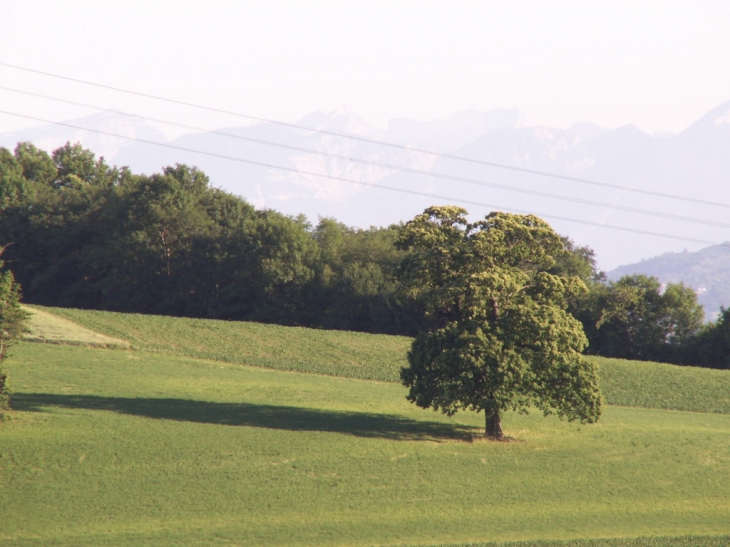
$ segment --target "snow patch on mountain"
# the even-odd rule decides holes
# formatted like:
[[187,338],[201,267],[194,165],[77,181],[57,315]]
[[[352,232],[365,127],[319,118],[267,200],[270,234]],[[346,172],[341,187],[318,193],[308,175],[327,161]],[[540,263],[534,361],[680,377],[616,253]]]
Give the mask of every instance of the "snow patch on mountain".
[[0,145],[13,150],[17,142],[31,142],[41,149],[51,151],[68,143],[74,144],[78,142],[95,152],[96,156],[103,156],[108,160],[118,155],[122,149],[129,146],[137,139],[141,139],[156,142],[165,142],[164,133],[142,118],[122,114],[112,111],[105,111],[68,122],[69,125],[79,126],[75,128],[61,125],[47,125],[0,135]]
[[730,111],[729,111],[723,116],[717,117],[715,120],[715,125],[719,125],[730,124]]

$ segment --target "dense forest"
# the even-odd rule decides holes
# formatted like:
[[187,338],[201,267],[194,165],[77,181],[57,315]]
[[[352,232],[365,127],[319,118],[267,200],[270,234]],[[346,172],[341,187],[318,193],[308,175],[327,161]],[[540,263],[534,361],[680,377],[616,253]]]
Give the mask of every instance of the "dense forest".
[[[19,143],[13,152],[0,147],[0,246],[6,246],[2,257],[22,288],[25,302],[53,306],[233,320],[241,320],[380,333],[414,335],[430,320],[416,291],[403,291],[399,282],[399,267],[407,253],[394,245],[400,226],[353,229],[330,218],[320,218],[315,226],[306,217],[289,217],[272,210],[258,210],[243,199],[212,187],[207,176],[197,168],[178,164],[151,175],[133,174],[128,168],[111,166],[80,145],[67,144],[49,154],[29,143]],[[730,368],[730,311],[724,310],[717,322],[703,326],[703,313],[692,290],[681,284],[660,285],[655,278],[630,275],[610,283],[596,268],[593,251],[564,238],[564,248],[555,259],[553,273],[580,276],[589,290],[569,303],[569,311],[582,322],[590,343],[589,354]]]

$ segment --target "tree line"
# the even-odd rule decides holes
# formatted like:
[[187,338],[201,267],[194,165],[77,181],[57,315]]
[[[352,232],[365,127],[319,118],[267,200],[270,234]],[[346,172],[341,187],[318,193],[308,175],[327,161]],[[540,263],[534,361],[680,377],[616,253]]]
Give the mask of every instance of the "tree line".
[[[0,147],[0,245],[7,245],[3,257],[23,291],[24,301],[41,305],[232,320],[241,320],[414,336],[429,324],[427,304],[418,293],[404,289],[403,266],[415,251],[396,245],[402,225],[356,229],[326,217],[312,225],[304,216],[290,217],[269,209],[258,210],[242,198],[213,187],[206,175],[197,168],[179,164],[150,175],[132,173],[128,168],[111,166],[80,145],[68,143],[49,154],[29,143],[19,143],[13,151]],[[570,297],[569,312],[582,323],[589,342],[588,354],[730,368],[730,314],[726,309],[717,322],[702,326],[703,313],[692,290],[680,283],[662,287],[655,278],[631,275],[610,283],[596,268],[594,252],[563,237],[560,252],[555,253],[552,274],[580,277],[590,291]]]

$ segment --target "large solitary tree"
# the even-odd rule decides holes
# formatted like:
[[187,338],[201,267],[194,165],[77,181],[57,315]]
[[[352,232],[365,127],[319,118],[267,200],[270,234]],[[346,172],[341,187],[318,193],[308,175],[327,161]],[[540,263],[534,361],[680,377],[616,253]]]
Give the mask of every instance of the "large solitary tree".
[[452,206],[430,208],[402,227],[397,243],[399,248],[410,251],[401,266],[400,281],[411,296],[423,302],[429,316],[430,327],[417,336],[408,355],[409,366],[401,371],[402,382],[409,388],[408,400],[423,408],[431,407],[450,415],[462,409],[485,412],[487,437],[502,439],[501,414],[508,410],[526,411],[531,407],[570,420],[592,423],[600,417],[601,398],[594,366],[580,355],[587,343],[581,324],[566,311],[568,299],[586,290],[581,279],[548,273],[558,257],[567,252],[565,241],[540,218],[496,212],[475,223],[468,223],[465,209]]

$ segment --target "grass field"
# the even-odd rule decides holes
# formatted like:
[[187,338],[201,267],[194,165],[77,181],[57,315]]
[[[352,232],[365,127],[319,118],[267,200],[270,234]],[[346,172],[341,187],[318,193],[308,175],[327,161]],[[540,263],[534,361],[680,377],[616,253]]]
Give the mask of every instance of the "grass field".
[[[583,427],[536,415],[507,415],[503,425],[512,442],[498,443],[479,440],[483,417],[465,413],[451,419],[407,404],[404,389],[396,383],[354,378],[356,370],[381,371],[376,355],[389,353],[406,339],[389,340],[391,347],[374,348],[377,338],[352,337],[353,353],[348,354],[348,333],[329,333],[296,329],[266,341],[264,326],[210,323],[206,339],[204,322],[162,330],[174,320],[101,314],[110,325],[100,332],[131,342],[136,351],[25,343],[16,347],[7,365],[15,392],[13,419],[0,426],[0,546],[166,545],[518,545],[526,547],[717,547],[730,544],[730,415],[722,414],[723,403],[705,403],[711,413],[608,406],[600,423]],[[304,348],[309,347],[307,366],[329,370],[329,376],[243,366],[247,359],[233,343],[221,342],[232,362],[186,357],[187,351],[213,351],[216,329],[252,329],[262,340],[244,350],[273,361],[277,352],[296,365]],[[620,386],[646,376],[611,378],[617,393],[642,394],[641,386]],[[336,377],[338,354],[348,364],[348,378]],[[631,404],[657,407],[649,394]],[[193,329],[198,339],[185,345],[185,329]],[[688,381],[700,382],[703,369],[679,369],[698,373]],[[311,353],[319,345],[331,348],[324,356]],[[125,335],[123,321],[129,321],[137,329]],[[727,378],[710,374],[708,385]],[[83,326],[101,321],[91,313]]]
[[406,364],[406,353],[411,341],[405,337],[287,327],[247,322],[233,322],[54,308],[33,308],[46,310],[88,329],[129,342],[133,348],[146,351],[259,366],[278,369],[355,378],[380,380],[393,382],[398,381],[400,368]]
[[[399,383],[399,370],[406,364],[406,354],[412,340],[404,337],[286,327],[253,323],[216,321],[54,308],[46,309],[88,329],[126,341],[137,349],[174,355],[207,359],[279,369]],[[730,372],[662,364],[590,357],[599,365],[601,388],[608,403],[616,405],[709,412],[730,413]]]

